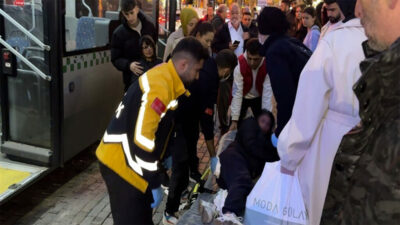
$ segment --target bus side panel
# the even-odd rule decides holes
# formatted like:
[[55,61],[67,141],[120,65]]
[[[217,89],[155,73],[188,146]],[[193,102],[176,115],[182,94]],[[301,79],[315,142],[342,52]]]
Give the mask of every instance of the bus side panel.
[[91,53],[67,57],[63,57],[64,110],[63,133],[63,152],[64,150],[63,163],[81,151],[101,138],[110,120],[123,96],[123,88],[122,73],[116,70],[111,61],[110,50]]

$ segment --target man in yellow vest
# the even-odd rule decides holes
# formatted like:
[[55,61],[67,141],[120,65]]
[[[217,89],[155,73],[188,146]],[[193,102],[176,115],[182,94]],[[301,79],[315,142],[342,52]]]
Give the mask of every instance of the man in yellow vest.
[[184,94],[190,95],[186,89],[191,82],[198,78],[200,69],[202,68],[204,59],[208,56],[207,51],[195,38],[184,38],[174,49],[171,60],[150,70],[139,78],[137,82],[133,83],[126,93],[118,107],[115,115],[111,121],[97,150],[96,154],[100,162],[100,170],[106,183],[110,198],[111,210],[115,224],[152,224],[152,209],[158,206],[162,199],[160,164],[168,153],[164,152],[173,126],[172,113],[178,106],[177,98]]

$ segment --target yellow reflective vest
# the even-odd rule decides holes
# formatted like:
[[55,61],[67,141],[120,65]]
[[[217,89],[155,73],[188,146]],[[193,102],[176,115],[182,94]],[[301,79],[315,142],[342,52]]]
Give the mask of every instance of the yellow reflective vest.
[[177,108],[177,98],[183,94],[189,94],[177,73],[171,60],[169,62],[159,65],[148,71],[139,78],[137,82],[133,83],[126,93],[118,107],[115,114],[108,127],[101,142],[96,151],[99,161],[119,175],[119,176],[145,194],[148,187],[152,189],[158,187],[161,183],[159,165],[165,153],[166,146],[172,129],[173,120],[169,113]]

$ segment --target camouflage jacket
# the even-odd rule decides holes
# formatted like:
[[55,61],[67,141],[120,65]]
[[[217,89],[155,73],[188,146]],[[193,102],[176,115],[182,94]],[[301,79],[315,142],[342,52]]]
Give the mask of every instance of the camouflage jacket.
[[325,204],[321,224],[336,225],[341,224],[352,225],[359,224],[378,225],[400,224],[400,218],[400,38],[386,51],[381,53],[373,52],[364,42],[364,49],[367,59],[360,64],[362,76],[353,89],[359,101],[361,123],[344,137],[338,151],[333,164],[331,179]]

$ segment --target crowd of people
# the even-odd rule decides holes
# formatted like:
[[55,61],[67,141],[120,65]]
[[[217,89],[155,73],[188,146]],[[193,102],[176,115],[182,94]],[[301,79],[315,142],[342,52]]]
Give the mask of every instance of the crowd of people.
[[[259,12],[235,3],[218,5],[215,16],[213,6],[207,6],[207,13],[202,19],[192,7],[182,8],[180,16],[182,27],[169,35],[162,60],[156,55],[156,29],[140,11],[137,0],[121,0],[121,25],[112,33],[111,56],[113,65],[124,74],[125,94],[95,154],[100,162],[100,169],[109,193],[114,224],[152,224],[152,209],[158,206],[162,199],[164,185],[168,190],[166,208],[163,214],[163,224],[177,224],[181,198],[191,180],[200,183],[199,162],[197,155],[197,143],[202,131],[210,157],[210,167],[214,175],[218,162],[221,166],[217,184],[228,192],[222,212],[213,219],[216,224],[241,224],[247,197],[261,173],[266,162],[280,161],[282,174],[293,176],[297,172],[310,224],[395,224],[399,217],[400,157],[399,153],[400,101],[399,82],[400,68],[400,1],[352,0],[324,0],[316,8],[288,0],[281,0],[280,8],[266,6]],[[237,130],[236,139],[218,156],[214,144],[216,122],[219,126],[219,136]]]

